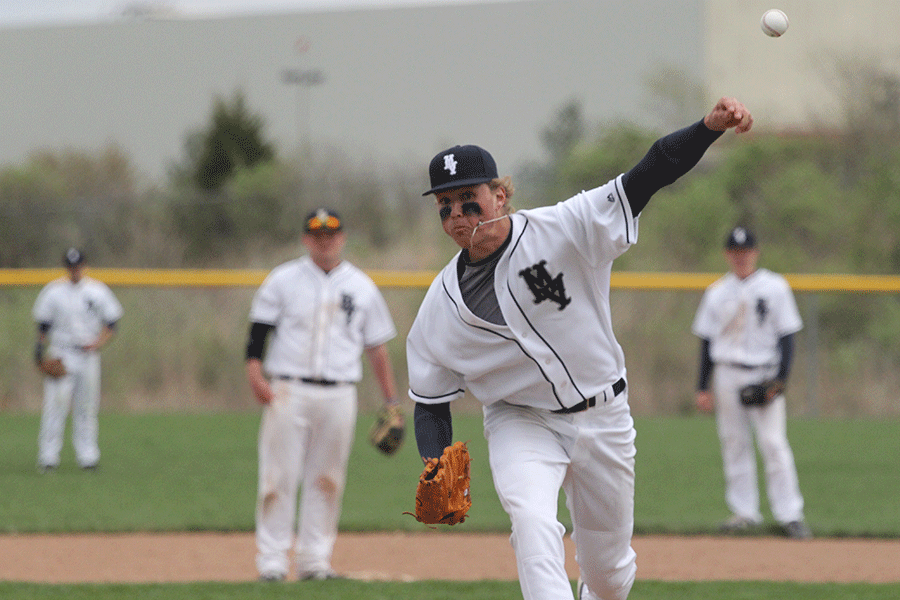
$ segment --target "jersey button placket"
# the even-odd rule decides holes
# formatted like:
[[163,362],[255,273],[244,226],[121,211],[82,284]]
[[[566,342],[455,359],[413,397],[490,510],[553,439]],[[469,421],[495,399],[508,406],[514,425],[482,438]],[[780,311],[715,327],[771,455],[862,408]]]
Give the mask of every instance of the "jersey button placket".
[[329,293],[327,282],[324,282],[319,289],[318,307],[314,322],[312,363],[313,371],[310,376],[319,377],[324,377],[324,349],[326,336],[328,328],[330,305],[327,300]]

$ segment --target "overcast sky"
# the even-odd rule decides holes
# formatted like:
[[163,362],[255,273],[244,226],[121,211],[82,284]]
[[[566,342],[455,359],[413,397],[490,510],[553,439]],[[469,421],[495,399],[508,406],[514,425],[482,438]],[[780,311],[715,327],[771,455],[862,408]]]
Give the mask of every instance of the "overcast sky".
[[[479,0],[0,0],[0,26],[20,26],[32,24],[58,24],[112,20],[124,15],[154,11],[160,13],[189,17],[198,16],[258,13],[287,10],[338,10],[357,7],[419,5],[442,3],[471,3]],[[495,2],[513,0],[491,0]]]

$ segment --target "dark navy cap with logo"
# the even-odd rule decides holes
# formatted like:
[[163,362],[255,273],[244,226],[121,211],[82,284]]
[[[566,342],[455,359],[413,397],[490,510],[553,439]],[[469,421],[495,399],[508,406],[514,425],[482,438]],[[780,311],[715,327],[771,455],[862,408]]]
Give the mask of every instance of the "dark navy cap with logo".
[[322,231],[340,231],[344,228],[341,218],[334,210],[322,207],[314,210],[306,216],[304,227],[304,231],[308,233]]
[[748,228],[739,226],[732,229],[727,238],[724,246],[728,249],[750,249],[756,247],[756,239],[752,232]]
[[72,247],[65,252],[63,256],[63,264],[68,267],[82,264],[85,260],[84,253],[79,249]]
[[498,177],[497,166],[492,156],[486,150],[474,145],[459,145],[439,153],[432,159],[429,169],[431,188],[422,194],[424,196],[441,191],[489,182]]

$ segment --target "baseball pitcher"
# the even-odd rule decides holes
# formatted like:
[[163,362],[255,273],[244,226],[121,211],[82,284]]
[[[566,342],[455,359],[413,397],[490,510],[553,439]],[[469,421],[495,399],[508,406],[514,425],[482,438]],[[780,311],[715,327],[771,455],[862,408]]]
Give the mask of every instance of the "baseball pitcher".
[[624,355],[613,334],[609,300],[612,262],[638,240],[638,218],[653,194],[689,171],[727,128],[746,133],[753,126],[750,112],[737,100],[723,97],[701,121],[659,139],[635,167],[607,183],[552,206],[511,212],[512,184],[508,177],[500,178],[493,157],[479,146],[456,146],[436,154],[429,167],[432,194],[445,232],[462,248],[431,284],[407,339],[410,396],[415,402],[415,435],[422,459],[436,460],[452,442],[451,402],[467,390],[484,404],[484,430],[495,487],[512,523],[511,541],[515,551],[524,600],[571,600],[573,590],[566,574],[562,526],[556,517],[559,488],[564,489],[572,518],[578,562],[584,582],[579,593],[583,598],[626,599],[637,570],[631,540],[633,526],[635,431],[630,413]]

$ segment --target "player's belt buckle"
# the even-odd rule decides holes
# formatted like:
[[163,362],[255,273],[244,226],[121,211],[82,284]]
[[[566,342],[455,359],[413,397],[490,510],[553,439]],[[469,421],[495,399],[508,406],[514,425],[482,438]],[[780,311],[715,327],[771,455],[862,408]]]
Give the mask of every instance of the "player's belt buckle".
[[[585,399],[585,400],[573,406],[551,411],[552,413],[559,414],[570,414],[582,412],[596,405],[596,396]],[[617,396],[624,391],[626,384],[624,378],[621,378],[611,386],[613,397]],[[604,392],[604,403],[606,400],[606,392]]]

